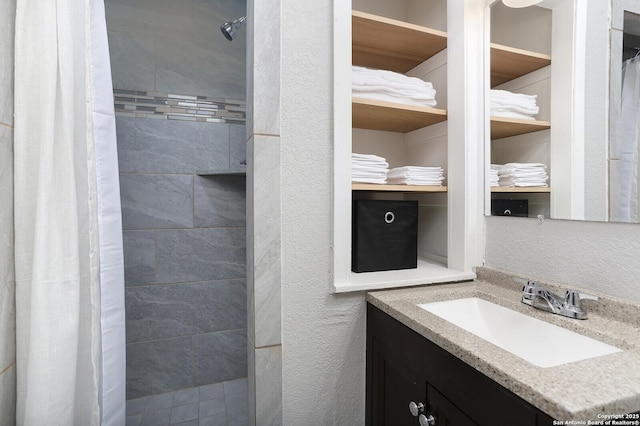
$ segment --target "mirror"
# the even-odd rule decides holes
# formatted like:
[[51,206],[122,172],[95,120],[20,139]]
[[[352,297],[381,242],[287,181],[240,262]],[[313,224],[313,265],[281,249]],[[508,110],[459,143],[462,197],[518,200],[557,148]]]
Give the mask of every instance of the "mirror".
[[637,1],[628,1],[614,0],[612,4],[611,37],[611,74],[610,113],[611,139],[609,153],[609,165],[610,171],[609,190],[610,220],[618,222],[631,222],[636,223],[640,221],[640,206],[638,200],[640,194],[638,168],[640,149],[640,133],[638,129],[640,97],[640,62],[637,55],[640,50],[640,6]]
[[[525,200],[528,204],[528,217],[535,217],[540,214],[555,219],[640,222],[640,181],[637,115],[629,127],[635,130],[635,145],[620,139],[628,133],[623,124],[633,112],[622,114],[622,64],[624,59],[635,55],[640,47],[640,3],[635,0],[544,0],[537,5],[521,9],[508,8],[499,0],[489,1],[486,13],[492,43],[505,44],[535,53],[549,54],[552,59],[549,65],[500,85],[490,84],[491,88],[511,91],[522,94],[535,95],[539,111],[534,117],[536,122],[550,121],[550,128],[501,138],[492,138],[488,145],[491,163],[543,163],[546,167],[549,187],[511,188],[492,188],[490,198],[502,204],[511,199],[515,206]],[[624,215],[617,213],[622,206],[635,212]],[[491,117],[492,134],[497,124]]]

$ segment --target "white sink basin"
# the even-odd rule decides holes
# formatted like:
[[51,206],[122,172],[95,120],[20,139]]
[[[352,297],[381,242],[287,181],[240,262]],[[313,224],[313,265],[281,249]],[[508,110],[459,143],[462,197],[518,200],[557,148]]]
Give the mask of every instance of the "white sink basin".
[[593,339],[481,299],[475,297],[423,304],[418,306],[495,345],[514,354],[539,367],[551,367],[622,351],[617,348]]

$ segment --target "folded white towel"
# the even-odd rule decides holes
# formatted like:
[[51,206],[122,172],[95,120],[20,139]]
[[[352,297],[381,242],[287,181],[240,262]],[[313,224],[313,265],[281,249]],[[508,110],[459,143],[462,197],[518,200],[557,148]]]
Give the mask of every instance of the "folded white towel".
[[503,90],[490,90],[490,114],[494,116],[523,119],[536,119],[533,117],[539,113],[539,108],[536,103],[537,95],[528,95],[510,92]]
[[354,93],[355,97],[381,101],[394,103],[406,105],[410,105],[431,107],[435,107],[438,103],[434,100],[422,101],[418,101],[408,98],[392,96],[384,94],[378,93],[362,93],[360,94]]
[[364,163],[360,164],[356,163],[352,163],[352,170],[356,170],[364,172],[377,172],[382,171],[386,174],[388,170],[388,166],[386,164],[384,165],[368,164]]
[[548,187],[548,184],[540,182],[531,182],[509,181],[500,181],[499,184],[500,187]]
[[442,167],[422,166],[403,166],[401,167],[397,167],[390,170],[390,173],[416,172],[420,173],[425,172],[441,172],[443,171]]
[[530,105],[535,105],[537,99],[537,95],[529,95],[518,93],[511,92],[504,90],[491,89],[490,96],[491,100],[498,103],[502,103],[514,105],[521,105],[525,106]]
[[414,87],[427,87],[432,88],[432,83],[426,82],[420,78],[407,76],[403,74],[387,70],[374,69],[356,66],[352,66],[352,77],[354,83],[360,85],[364,85],[372,83],[376,84],[384,82],[391,86],[402,86],[404,85]]
[[355,160],[363,162],[367,161],[368,162],[379,162],[381,163],[386,162],[386,158],[371,154],[365,154],[353,153],[351,154],[352,160]]
[[386,179],[380,178],[376,178],[356,177],[352,177],[352,182],[359,183],[380,184],[385,184],[387,183]]
[[432,83],[424,81],[418,78],[406,76],[392,71],[371,69],[354,66],[352,69],[352,96],[389,102],[432,107],[436,106],[436,92],[433,87]]
[[501,168],[502,170],[513,169],[532,169],[530,168],[536,169],[540,168],[541,169],[546,169],[547,167],[545,164],[541,163],[505,163]]
[[491,109],[490,114],[491,116],[498,117],[518,119],[535,121],[535,117],[531,115],[518,113],[514,112],[498,110],[500,111],[498,111]]
[[388,174],[387,182],[391,184],[414,185],[441,186],[445,178],[443,177],[444,170],[440,167],[416,166],[404,166],[391,169]]
[[352,153],[352,182],[382,184],[386,183],[388,169],[389,165],[385,158],[371,154],[366,154]]
[[353,171],[352,174],[352,178],[365,178],[382,179],[386,179],[386,174],[384,173],[367,172],[363,172]]
[[407,178],[387,179],[387,183],[391,184],[406,185],[414,185],[437,186],[442,186],[444,178],[443,176],[442,178],[434,179]]

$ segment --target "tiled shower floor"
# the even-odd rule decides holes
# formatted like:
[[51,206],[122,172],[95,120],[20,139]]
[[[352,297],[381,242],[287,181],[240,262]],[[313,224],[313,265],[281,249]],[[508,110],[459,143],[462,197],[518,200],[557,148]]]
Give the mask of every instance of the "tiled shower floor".
[[167,393],[134,399],[127,401],[126,410],[126,426],[167,426],[171,425],[192,426],[248,426],[247,379],[244,378],[226,382],[185,389]]

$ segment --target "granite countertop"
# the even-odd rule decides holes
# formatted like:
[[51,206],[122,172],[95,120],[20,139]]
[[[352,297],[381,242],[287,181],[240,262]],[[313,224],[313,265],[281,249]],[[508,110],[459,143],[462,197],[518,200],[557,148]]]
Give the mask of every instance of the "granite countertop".
[[[449,352],[559,421],[604,421],[607,417],[640,411],[640,305],[598,294],[599,301],[586,300],[582,302],[589,314],[588,320],[570,319],[533,308],[520,302],[523,282],[526,278],[487,268],[477,268],[477,281],[371,292],[367,294],[367,301]],[[538,367],[480,338],[417,306],[417,304],[462,298],[477,297],[593,338],[622,349],[621,352],[548,368]],[[543,282],[538,283],[562,295],[567,287]]]

